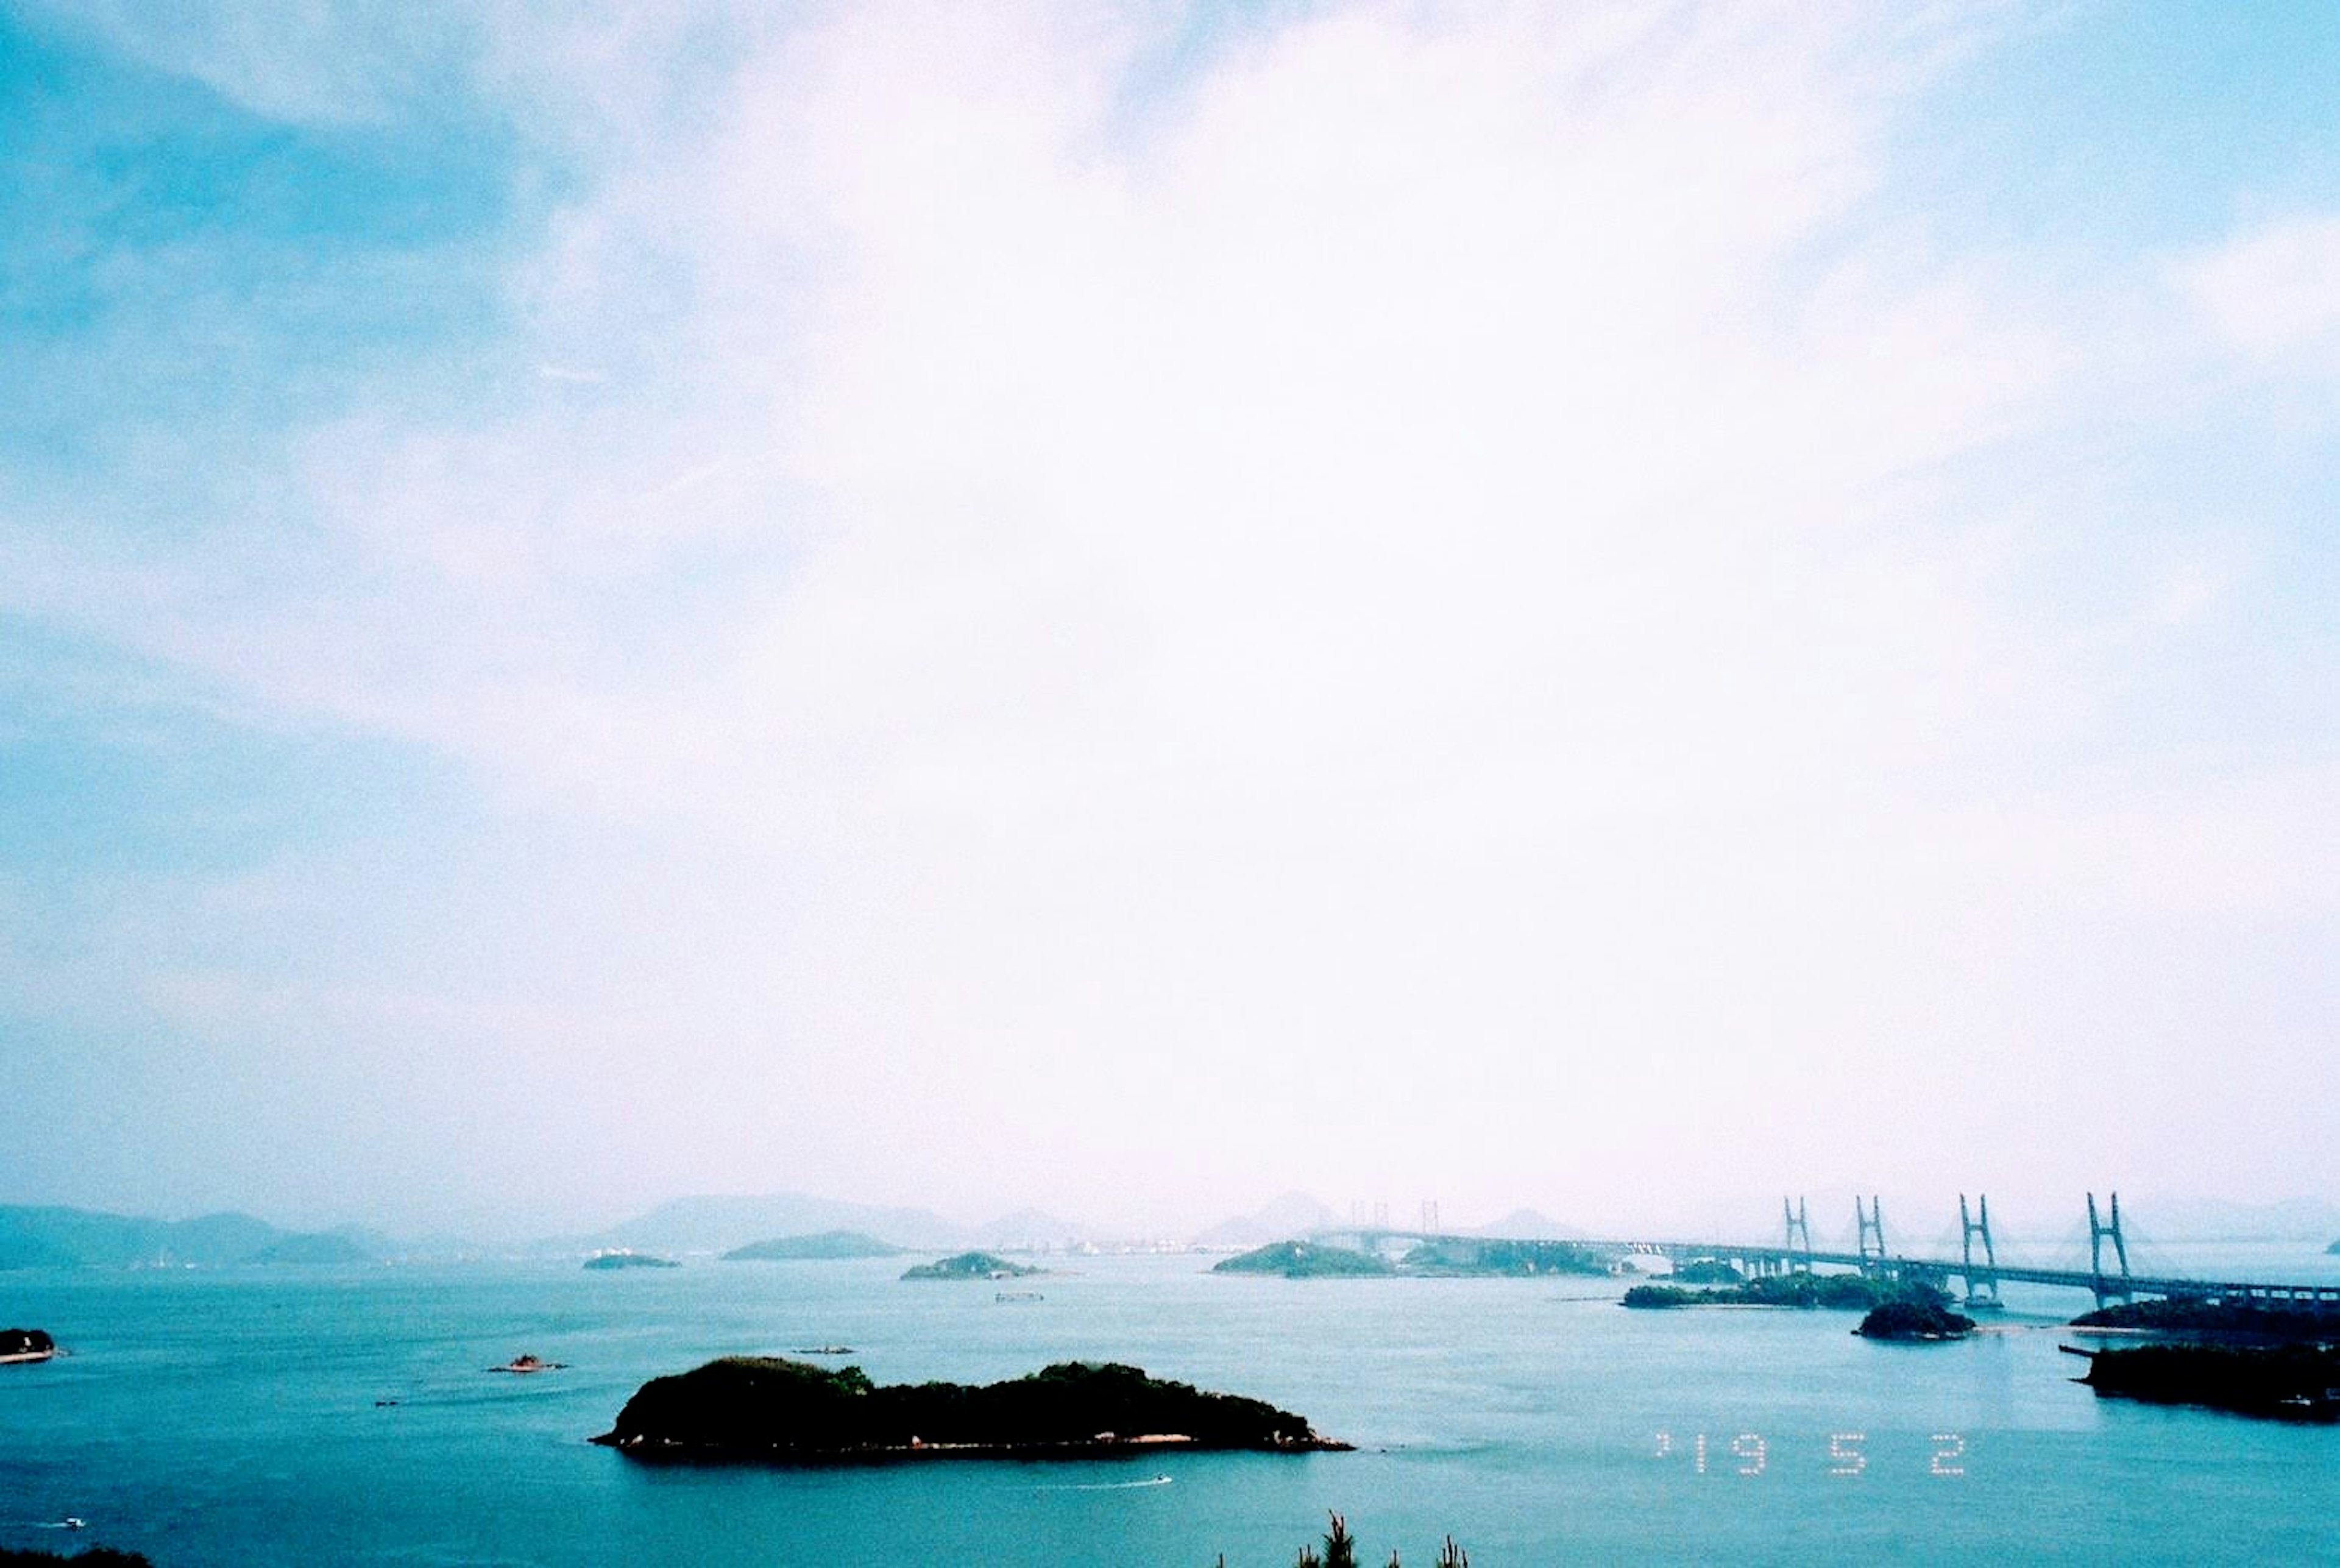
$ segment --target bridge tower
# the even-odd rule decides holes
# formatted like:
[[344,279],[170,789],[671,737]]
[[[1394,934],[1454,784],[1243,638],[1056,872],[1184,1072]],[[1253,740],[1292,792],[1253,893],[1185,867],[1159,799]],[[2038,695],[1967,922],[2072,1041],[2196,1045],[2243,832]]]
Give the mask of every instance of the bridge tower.
[[[2000,1306],[1998,1275],[1995,1271],[1995,1255],[1988,1223],[1987,1194],[1978,1196],[1978,1218],[1969,1218],[1966,1196],[1960,1195],[1963,1261],[1968,1305]],[[1985,1264],[1978,1280],[1974,1259],[1974,1245],[1978,1236],[1982,1243]]]
[[1438,1199],[1425,1198],[1421,1201],[1421,1226],[1424,1236],[1434,1236],[1440,1233],[1440,1215]]
[[[2099,1309],[2116,1297],[2124,1303],[2134,1299],[2130,1285],[2130,1270],[2122,1232],[2117,1192],[2110,1194],[2108,1222],[2100,1224],[2095,1197],[2092,1192],[2087,1196],[2090,1235],[2092,1286]],[[2106,1239],[2111,1240],[2119,1268],[2117,1281],[2107,1278],[2102,1265],[2102,1247]]]
[[1864,1212],[1859,1196],[1856,1194],[1856,1214],[1858,1231],[1858,1248],[1863,1273],[1881,1272],[1886,1265],[1887,1254],[1881,1218],[1881,1202],[1874,1194],[1870,1197],[1868,1209]]
[[1810,1273],[1812,1246],[1804,1199],[1800,1196],[1791,1209],[1783,1196],[1784,1247],[1790,1252],[1800,1252],[1800,1257],[1791,1261],[1791,1268],[1797,1272]]

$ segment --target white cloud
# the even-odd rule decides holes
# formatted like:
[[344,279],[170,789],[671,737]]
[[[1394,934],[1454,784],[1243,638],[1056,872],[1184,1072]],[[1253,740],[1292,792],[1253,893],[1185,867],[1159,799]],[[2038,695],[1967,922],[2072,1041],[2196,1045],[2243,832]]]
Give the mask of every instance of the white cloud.
[[2275,364],[2340,372],[2340,215],[2305,214],[2265,224],[2176,266],[2176,278],[2222,341],[2250,357]]
[[[1878,1054],[1914,1099],[1953,1100],[1977,1056],[2044,1091],[1979,1144],[2016,1159],[2061,1106],[2058,1077],[2008,1040],[2069,1026],[2025,951],[2087,917],[2329,918],[2329,878],[2281,875],[2284,843],[2321,819],[2326,774],[2195,788],[2140,776],[2092,799],[2043,763],[2120,691],[2111,663],[2224,612],[2215,570],[2165,572],[2106,615],[2128,640],[2111,652],[2010,592],[2024,551],[1961,464],[2062,418],[2088,366],[2053,296],[2003,259],[1948,254],[1893,221],[1882,132],[1913,84],[1867,10],[1449,15],[1345,7],[1264,31],[1149,104],[1119,95],[1140,33],[1037,9],[868,7],[757,45],[688,115],[659,111],[657,41],[622,60],[578,35],[550,53],[620,94],[596,184],[512,281],[549,368],[617,343],[606,382],[558,372],[478,429],[416,429],[384,405],[310,435],[292,484],[319,531],[292,572],[175,600],[144,575],[133,639],[239,684],[259,701],[421,741],[477,767],[516,821],[606,838],[626,876],[569,866],[498,892],[542,901],[542,930],[487,963],[431,1027],[469,1019],[509,1053],[569,1032],[518,1001],[550,953],[578,989],[649,1029],[585,1053],[665,1051],[675,1071],[619,1080],[662,1138],[719,1107],[673,1166],[781,1186],[775,1146],[845,1182],[909,1197],[967,1179],[1004,1196],[1061,1192],[1067,1168],[1135,1173],[1097,1199],[1160,1212],[1155,1171],[1215,1203],[1305,1182],[1543,1198],[1607,1170],[1641,1136],[1616,1107],[1658,1107],[1725,1165],[1874,1116]],[[2321,232],[2197,272],[2238,342],[2272,344],[2320,322],[2307,281]],[[103,619],[114,581],[58,570],[46,603]],[[2100,1001],[2129,979],[2092,948],[2075,989]],[[593,94],[544,90],[536,112],[573,117]],[[350,1025],[349,990],[322,987],[314,1016]]]

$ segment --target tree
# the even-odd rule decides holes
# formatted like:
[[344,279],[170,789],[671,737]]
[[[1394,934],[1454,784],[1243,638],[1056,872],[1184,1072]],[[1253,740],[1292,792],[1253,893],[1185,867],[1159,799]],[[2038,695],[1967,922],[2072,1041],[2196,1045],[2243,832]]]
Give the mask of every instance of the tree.
[[1347,1531],[1344,1516],[1337,1513],[1329,1513],[1329,1528],[1324,1539],[1324,1568],[1356,1568],[1354,1540]]

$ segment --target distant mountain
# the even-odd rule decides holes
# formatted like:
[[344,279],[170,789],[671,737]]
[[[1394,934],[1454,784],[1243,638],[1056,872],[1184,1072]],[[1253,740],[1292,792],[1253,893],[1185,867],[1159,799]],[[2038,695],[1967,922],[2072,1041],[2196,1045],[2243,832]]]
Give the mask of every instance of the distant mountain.
[[759,1196],[698,1196],[675,1199],[598,1234],[546,1244],[548,1247],[581,1251],[630,1250],[666,1253],[724,1253],[761,1239],[838,1230],[858,1231],[907,1248],[947,1250],[963,1244],[966,1229],[925,1209],[878,1207],[792,1192]]
[[1532,1208],[1521,1208],[1488,1224],[1472,1228],[1469,1234],[1502,1238],[1570,1241],[1584,1239],[1588,1234],[1580,1228],[1563,1225]]
[[1195,1238],[1196,1245],[1210,1247],[1254,1248],[1268,1243],[1299,1238],[1310,1232],[1334,1225],[1337,1218],[1333,1210],[1313,1196],[1295,1191],[1282,1196],[1255,1212],[1228,1219],[1200,1232]]
[[0,1206],[0,1269],[32,1266],[221,1266],[248,1263],[340,1263],[371,1261],[376,1255],[347,1235],[290,1232],[241,1213],[223,1213],[179,1222],[55,1206]]

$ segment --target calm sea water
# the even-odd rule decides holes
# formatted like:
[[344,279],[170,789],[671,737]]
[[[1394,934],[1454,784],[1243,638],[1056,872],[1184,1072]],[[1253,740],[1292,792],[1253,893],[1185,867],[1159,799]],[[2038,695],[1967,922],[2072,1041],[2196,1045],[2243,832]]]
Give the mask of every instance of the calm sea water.
[[[587,1273],[571,1264],[148,1274],[37,1270],[0,1275],[0,1322],[46,1326],[75,1354],[42,1366],[0,1367],[0,1545],[135,1548],[167,1568],[210,1564],[1206,1564],[1284,1565],[1342,1509],[1376,1566],[1394,1549],[1421,1568],[1451,1530],[1479,1565],[1703,1561],[2340,1562],[2340,1432],[2095,1400],[2054,1326],[2086,1298],[2014,1292],[1999,1330],[1951,1346],[1887,1346],[1858,1341],[1845,1315],[1747,1310],[1629,1314],[1599,1281],[1274,1281],[1208,1276],[1202,1258],[1084,1259],[1028,1303],[996,1303],[988,1285],[901,1284],[894,1264],[693,1264],[679,1270]],[[1299,1457],[1166,1454],[1098,1464],[972,1462],[831,1472],[642,1466],[588,1444],[641,1381],[719,1355],[833,1343],[880,1381],[1010,1377],[1062,1358],[1112,1359],[1293,1407],[1361,1452]],[[2332,1262],[2304,1248],[2231,1250],[2206,1263],[2295,1278],[2340,1278]],[[572,1365],[536,1378],[485,1373],[521,1351]],[[71,1538],[37,1525],[71,1513],[91,1527]]]

